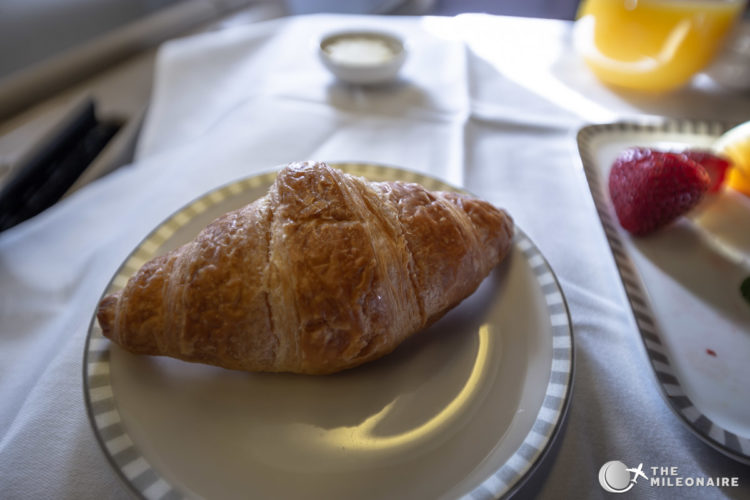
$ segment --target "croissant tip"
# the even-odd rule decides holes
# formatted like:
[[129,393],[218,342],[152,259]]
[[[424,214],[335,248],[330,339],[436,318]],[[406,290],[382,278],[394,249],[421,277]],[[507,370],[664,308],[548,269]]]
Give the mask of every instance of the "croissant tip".
[[96,316],[104,336],[111,339],[114,333],[114,327],[116,310],[119,299],[120,293],[109,294],[100,301],[97,311]]

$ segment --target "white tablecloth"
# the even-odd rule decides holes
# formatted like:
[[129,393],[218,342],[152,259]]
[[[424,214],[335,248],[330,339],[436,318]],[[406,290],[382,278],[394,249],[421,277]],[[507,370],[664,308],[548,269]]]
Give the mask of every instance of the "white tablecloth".
[[[509,210],[549,260],[561,282],[573,319],[576,347],[574,391],[567,423],[557,447],[520,494],[545,498],[598,498],[605,495],[596,478],[601,465],[610,460],[676,466],[683,476],[738,476],[740,488],[659,489],[680,498],[750,498],[750,470],[706,446],[689,432],[661,399],[645,355],[576,156],[575,133],[583,124],[646,115],[738,121],[749,119],[750,97],[723,92],[702,82],[670,95],[654,98],[616,93],[598,84],[571,50],[571,22],[471,15],[454,18],[373,18],[324,15],[284,19],[208,33],[168,43],[160,50],[153,98],[134,163],[86,187],[44,213],[0,235],[0,498],[131,498],[129,490],[114,473],[97,444],[87,418],[82,395],[82,361],[85,336],[100,294],[129,251],[161,220],[193,198],[228,181],[299,159],[350,160],[389,164],[419,170],[465,188]],[[365,90],[338,84],[315,59],[312,45],[321,32],[358,25],[382,27],[403,34],[410,46],[402,79],[391,87]],[[653,498],[657,490],[644,487],[626,493],[634,498]]]

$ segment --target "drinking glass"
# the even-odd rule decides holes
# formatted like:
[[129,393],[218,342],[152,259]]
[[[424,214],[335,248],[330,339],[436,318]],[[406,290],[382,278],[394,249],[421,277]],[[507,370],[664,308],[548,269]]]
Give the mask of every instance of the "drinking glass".
[[659,92],[671,90],[682,86],[711,62],[720,51],[728,35],[743,13],[747,0],[582,0],[574,29],[574,43],[587,65],[600,80],[608,84],[631,89]]

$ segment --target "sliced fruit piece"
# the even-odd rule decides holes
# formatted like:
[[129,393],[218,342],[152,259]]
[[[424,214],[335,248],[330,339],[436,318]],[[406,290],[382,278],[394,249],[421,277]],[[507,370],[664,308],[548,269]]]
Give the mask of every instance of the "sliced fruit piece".
[[666,152],[645,148],[631,148],[622,152],[615,161],[609,174],[609,191],[619,221],[623,228],[636,235],[644,235],[666,225],[695,206],[701,199],[711,183],[710,178],[703,167],[683,154]]

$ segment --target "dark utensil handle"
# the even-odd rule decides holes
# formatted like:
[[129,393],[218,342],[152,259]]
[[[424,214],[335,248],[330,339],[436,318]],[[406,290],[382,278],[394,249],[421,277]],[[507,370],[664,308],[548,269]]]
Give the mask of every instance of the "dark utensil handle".
[[51,137],[37,148],[31,156],[18,168],[16,173],[0,192],[0,231],[7,229],[41,212],[56,203],[88,166],[119,128],[116,124],[97,121],[94,102],[89,99],[76,109]]

